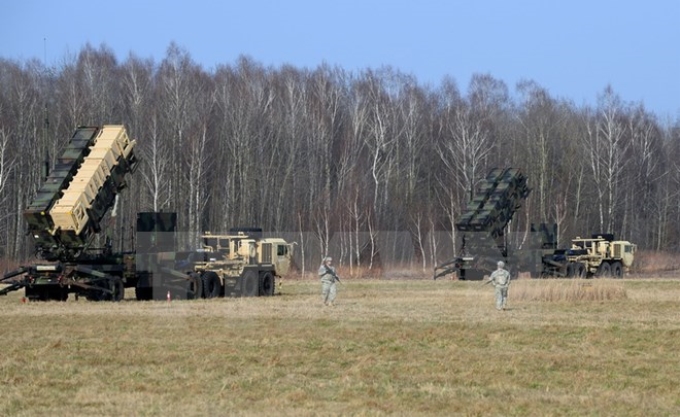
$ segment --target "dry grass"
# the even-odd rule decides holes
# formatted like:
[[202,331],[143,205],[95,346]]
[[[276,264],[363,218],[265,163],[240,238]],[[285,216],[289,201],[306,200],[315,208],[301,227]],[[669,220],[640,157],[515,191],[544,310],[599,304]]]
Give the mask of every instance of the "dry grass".
[[[680,279],[618,280],[628,297],[572,301],[566,297],[541,300],[520,297],[520,291],[540,293],[540,286],[571,286],[569,281],[518,280],[510,288],[510,311],[496,312],[491,288],[478,283],[441,280],[343,280],[335,309],[320,306],[319,285],[314,279],[285,282],[281,297],[200,301],[98,303],[79,301],[22,304],[18,292],[0,299],[3,351],[0,361],[0,416],[97,416],[238,415],[246,416],[387,415],[507,415],[511,416],[614,415],[620,416],[679,415],[680,389],[677,384],[679,321]],[[593,287],[609,284],[593,281]]]
[[677,253],[668,252],[646,251],[637,251],[635,258],[634,270],[639,273],[644,274],[651,274],[668,271],[676,271],[680,270],[680,259]]
[[576,279],[572,280],[554,280],[532,281],[522,280],[515,282],[512,286],[513,299],[520,301],[567,302],[585,302],[619,300],[627,299],[627,293],[623,284],[618,280],[589,280]]

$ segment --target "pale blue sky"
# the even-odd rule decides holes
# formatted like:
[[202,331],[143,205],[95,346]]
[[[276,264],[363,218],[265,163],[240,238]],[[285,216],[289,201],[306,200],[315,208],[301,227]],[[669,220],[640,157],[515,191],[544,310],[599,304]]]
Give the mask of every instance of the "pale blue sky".
[[519,79],[532,79],[558,97],[570,99],[577,105],[592,104],[609,83],[625,102],[642,102],[662,119],[680,119],[680,0],[613,1],[607,0],[540,1],[536,0],[485,1],[439,0],[342,0],[338,1],[306,0],[270,1],[259,0],[229,1],[83,1],[0,0],[0,57],[14,60],[43,59],[51,66],[76,53],[88,42],[97,48],[103,43],[112,48],[121,62],[131,53],[160,62],[172,40],[188,52],[194,60],[209,71],[219,64],[232,64],[241,53],[265,65],[290,64],[297,67],[314,68],[323,62],[352,71],[389,65],[403,72],[412,74],[423,84],[438,86],[445,74],[453,77],[464,92],[473,73],[488,73],[506,83],[512,90]]

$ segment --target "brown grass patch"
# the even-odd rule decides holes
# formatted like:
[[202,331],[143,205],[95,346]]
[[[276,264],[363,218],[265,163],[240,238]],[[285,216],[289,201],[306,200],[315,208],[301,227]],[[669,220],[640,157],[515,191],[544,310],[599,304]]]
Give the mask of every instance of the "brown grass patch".
[[627,298],[627,293],[625,287],[619,282],[611,280],[589,280],[576,279],[572,280],[538,280],[532,281],[522,280],[514,281],[511,287],[513,299],[520,301],[565,302],[577,302],[600,301],[622,300]]
[[676,271],[680,270],[680,258],[677,253],[649,251],[638,251],[635,255],[635,261],[633,269],[636,272],[644,274],[650,274],[667,271]]

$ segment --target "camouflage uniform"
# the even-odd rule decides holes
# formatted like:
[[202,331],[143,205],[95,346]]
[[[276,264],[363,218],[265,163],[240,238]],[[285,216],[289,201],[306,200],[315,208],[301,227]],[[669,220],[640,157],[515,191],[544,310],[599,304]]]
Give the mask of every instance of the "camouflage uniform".
[[496,310],[503,310],[506,308],[507,300],[508,288],[510,284],[510,274],[504,267],[504,262],[500,261],[498,263],[498,269],[492,273],[490,277],[490,281],[495,288],[496,304]]
[[330,265],[332,259],[329,257],[325,257],[319,269],[318,274],[321,280],[322,286],[322,294],[324,305],[334,305],[334,301],[336,297],[337,291],[336,285],[336,280],[334,275],[336,272],[335,268]]

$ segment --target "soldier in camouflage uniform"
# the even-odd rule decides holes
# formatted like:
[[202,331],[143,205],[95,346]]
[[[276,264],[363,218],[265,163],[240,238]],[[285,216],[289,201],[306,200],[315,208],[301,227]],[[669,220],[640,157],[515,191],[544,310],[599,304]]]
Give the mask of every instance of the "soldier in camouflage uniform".
[[333,307],[337,292],[337,277],[335,268],[331,266],[332,258],[326,256],[323,260],[318,272],[322,285],[322,293],[324,305]]
[[510,284],[510,273],[504,268],[505,264],[502,260],[497,263],[497,270],[492,273],[490,277],[489,282],[495,287],[496,305],[496,310],[505,310],[507,301],[508,288]]

